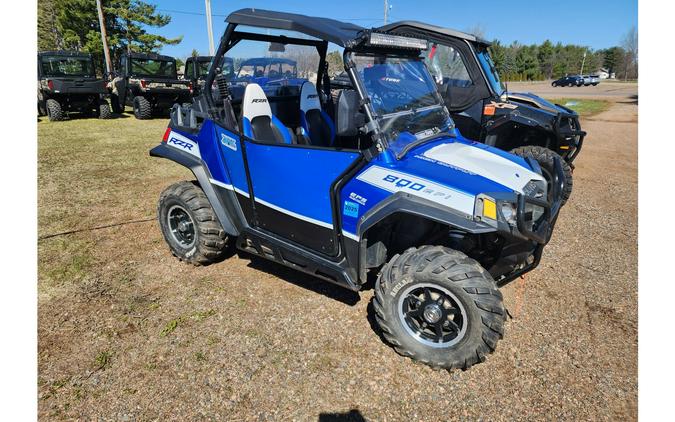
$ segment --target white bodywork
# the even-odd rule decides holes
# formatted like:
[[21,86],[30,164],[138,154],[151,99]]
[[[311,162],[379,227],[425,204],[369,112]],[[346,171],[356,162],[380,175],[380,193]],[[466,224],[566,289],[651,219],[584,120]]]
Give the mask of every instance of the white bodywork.
[[519,193],[523,193],[524,186],[532,180],[545,181],[542,176],[492,152],[461,143],[450,143],[437,146],[422,154],[426,157],[471,173],[477,174],[503,185]]

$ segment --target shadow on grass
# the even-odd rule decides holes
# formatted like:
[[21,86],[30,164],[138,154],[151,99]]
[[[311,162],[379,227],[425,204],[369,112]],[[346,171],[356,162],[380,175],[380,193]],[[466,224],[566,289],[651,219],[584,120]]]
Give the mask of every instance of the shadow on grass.
[[337,285],[283,265],[251,254],[247,252],[237,251],[240,258],[249,260],[249,267],[263,272],[271,274],[285,281],[308,290],[318,293],[350,306],[354,306],[361,299],[358,293]]

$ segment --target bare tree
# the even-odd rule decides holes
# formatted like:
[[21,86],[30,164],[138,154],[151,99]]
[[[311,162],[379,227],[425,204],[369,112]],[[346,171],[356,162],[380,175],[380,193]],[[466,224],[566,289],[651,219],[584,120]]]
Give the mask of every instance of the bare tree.
[[636,28],[634,25],[624,36],[622,40],[622,46],[626,53],[624,57],[624,79],[628,79],[629,75],[633,78],[637,78],[638,74],[638,33]]

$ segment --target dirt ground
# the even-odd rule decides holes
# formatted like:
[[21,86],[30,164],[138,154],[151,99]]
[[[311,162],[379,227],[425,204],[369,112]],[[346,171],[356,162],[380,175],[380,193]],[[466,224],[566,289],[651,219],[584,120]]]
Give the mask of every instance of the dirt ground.
[[153,214],[161,189],[191,174],[169,162],[148,157],[147,151],[161,139],[166,120],[137,121],[131,116],[108,121],[77,119],[60,123],[39,122],[39,200],[38,405],[40,420],[240,420],[375,421],[392,420],[635,420],[637,416],[637,110],[637,85],[621,85],[619,96],[610,83],[591,88],[547,88],[544,83],[515,88],[511,83],[510,90],[528,90],[552,97],[578,97],[587,90],[614,102],[612,108],[581,123],[589,135],[577,163],[573,196],[563,211],[539,268],[503,289],[505,304],[514,318],[507,321],[505,337],[487,361],[465,372],[435,371],[398,355],[380,339],[374,324],[370,289],[358,295],[285,268],[244,255],[234,255],[220,264],[199,268],[186,265],[173,258],[163,240]]

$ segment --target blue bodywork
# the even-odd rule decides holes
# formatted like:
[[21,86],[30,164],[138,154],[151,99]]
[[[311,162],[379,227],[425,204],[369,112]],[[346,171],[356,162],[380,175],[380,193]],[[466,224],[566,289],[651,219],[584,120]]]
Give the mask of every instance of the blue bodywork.
[[[488,151],[532,171],[532,166],[522,158],[489,146],[463,138],[458,132],[455,136],[442,137],[413,149],[401,160],[388,160],[383,153],[375,157],[361,168],[339,191],[340,204],[333,204],[331,200],[331,187],[341,174],[359,159],[360,154],[356,151],[316,148],[304,148],[300,145],[265,144],[244,140],[251,186],[248,182],[242,151],[242,138],[207,119],[197,134],[172,130],[198,144],[201,157],[212,178],[211,182],[248,198],[253,194],[255,201],[299,220],[322,227],[337,230],[336,214],[340,216],[342,234],[351,240],[358,240],[362,234],[358,229],[358,220],[379,204],[399,191],[407,192],[413,195],[430,185],[439,185],[459,195],[465,194],[472,197],[487,192],[513,193],[512,189],[480,175],[435,163],[424,157],[424,153],[440,145],[457,143]],[[383,171],[382,182],[391,181],[392,188],[381,187],[359,178],[372,169]]]

